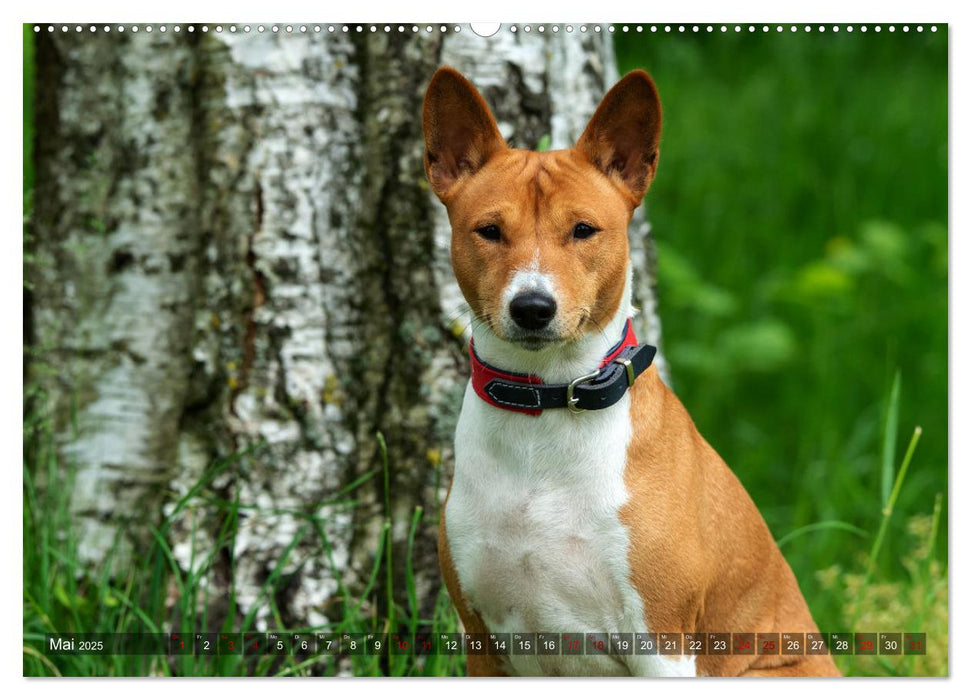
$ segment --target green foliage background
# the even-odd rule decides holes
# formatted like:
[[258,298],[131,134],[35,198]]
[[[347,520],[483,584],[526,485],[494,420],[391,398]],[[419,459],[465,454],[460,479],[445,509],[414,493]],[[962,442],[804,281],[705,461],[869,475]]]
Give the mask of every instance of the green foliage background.
[[[645,67],[658,83],[665,114],[659,174],[646,201],[658,247],[660,312],[674,387],[703,433],[743,481],[779,541],[823,631],[926,631],[929,653],[923,657],[838,657],[847,674],[948,674],[947,511],[948,435],[947,32],[782,32],[767,32],[700,32],[616,33],[620,70]],[[200,663],[190,657],[48,657],[41,652],[44,632],[169,630],[171,615],[205,621],[206,611],[198,612],[199,580],[181,579],[162,538],[125,580],[112,581],[105,571],[80,571],[66,513],[66,489],[43,492],[35,487],[45,477],[54,484],[57,467],[46,418],[25,403],[24,526],[24,673],[28,675],[304,675],[321,669],[295,659]],[[382,632],[406,619],[408,627],[456,630],[456,616],[443,592],[433,620],[419,620],[403,609],[397,620],[361,619],[361,606],[349,599],[346,617],[332,631]],[[32,167],[33,35],[24,27],[24,202],[29,220]],[[463,663],[442,657],[426,665],[362,657],[353,670],[359,674],[461,674]],[[899,469],[917,424],[924,430],[907,470]],[[377,563],[369,586],[408,586],[408,582],[381,581]],[[234,537],[234,508],[219,536]],[[233,465],[230,460],[213,465],[205,479]],[[25,266],[30,264],[28,229],[25,225]],[[272,576],[264,594],[272,601],[276,584]],[[33,387],[25,384],[25,400],[37,398]],[[179,600],[167,602],[174,585]]]
[[[701,31],[617,34],[620,72],[642,66],[655,77],[664,111],[660,166],[646,203],[658,247],[659,295],[665,350],[672,369],[674,387],[703,434],[741,478],[778,539],[806,525],[838,521],[859,529],[822,526],[786,540],[783,548],[823,630],[847,626],[845,586],[815,573],[832,567],[857,571],[882,518],[896,467],[916,425],[924,430],[877,562],[876,577],[912,585],[904,562],[912,546],[907,534],[909,516],[932,513],[936,493],[947,493],[948,441],[948,77],[947,31],[845,32],[764,31]],[[947,526],[938,529],[934,552],[946,571]],[[899,395],[891,401],[897,372]]]

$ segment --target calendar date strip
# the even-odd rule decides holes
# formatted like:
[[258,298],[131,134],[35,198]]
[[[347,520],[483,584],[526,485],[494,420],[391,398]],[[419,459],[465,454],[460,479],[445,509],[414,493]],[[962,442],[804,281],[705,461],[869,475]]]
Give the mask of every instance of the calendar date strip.
[[303,632],[202,633],[171,632],[166,634],[81,633],[45,635],[45,650],[52,655],[113,655],[282,656],[427,655],[673,655],[879,655],[926,655],[926,633],[884,632],[774,633],[580,633],[418,633],[413,635],[395,634]]

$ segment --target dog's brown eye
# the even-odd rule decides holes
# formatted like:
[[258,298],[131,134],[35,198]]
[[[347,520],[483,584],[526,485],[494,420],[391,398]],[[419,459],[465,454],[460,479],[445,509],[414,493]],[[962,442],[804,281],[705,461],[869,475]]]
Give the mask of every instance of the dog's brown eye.
[[594,235],[599,230],[588,224],[584,223],[577,223],[573,230],[573,237],[576,239],[586,239]]
[[475,232],[485,239],[491,241],[499,241],[501,234],[499,227],[496,225],[487,225],[475,229]]

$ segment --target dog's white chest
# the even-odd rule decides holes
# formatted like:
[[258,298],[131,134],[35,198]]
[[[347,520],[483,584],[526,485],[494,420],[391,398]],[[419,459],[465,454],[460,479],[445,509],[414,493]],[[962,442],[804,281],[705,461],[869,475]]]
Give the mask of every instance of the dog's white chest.
[[[487,405],[468,388],[456,435],[456,470],[446,510],[446,522],[451,552],[463,593],[491,631],[536,633],[647,632],[641,599],[631,585],[628,562],[629,533],[619,520],[618,511],[629,497],[623,481],[631,427],[628,396],[610,409],[578,415],[554,409],[532,419]],[[511,672],[526,675],[600,675],[637,673],[662,674],[650,657],[512,655],[506,661]]]

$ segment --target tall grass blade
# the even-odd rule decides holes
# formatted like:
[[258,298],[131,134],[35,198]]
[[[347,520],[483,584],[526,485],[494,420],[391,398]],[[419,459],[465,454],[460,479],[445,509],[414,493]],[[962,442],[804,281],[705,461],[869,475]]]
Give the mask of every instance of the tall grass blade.
[[387,445],[382,433],[378,432],[376,436],[380,453],[383,473],[384,487],[385,530],[387,534],[385,542],[386,589],[385,593],[387,602],[387,627],[390,633],[396,629],[394,597],[393,552],[393,540],[392,517],[390,494],[390,472]]
[[896,453],[896,445],[898,433],[899,413],[899,402],[901,377],[899,369],[895,374],[885,414],[885,424],[881,460],[881,503],[887,503],[890,497],[893,480],[893,475]]
[[892,514],[915,450],[922,433],[922,427],[916,426],[899,471],[894,482],[893,488],[882,511],[882,517],[878,532],[868,557],[868,561],[864,579],[864,589],[870,581],[876,564],[877,558],[886,535]]
[[778,540],[777,544],[780,548],[792,540],[809,533],[822,530],[841,530],[849,532],[861,537],[866,537],[869,533],[862,529],[849,523],[834,520],[832,521],[823,521],[806,525],[798,528],[787,534]]

